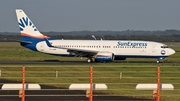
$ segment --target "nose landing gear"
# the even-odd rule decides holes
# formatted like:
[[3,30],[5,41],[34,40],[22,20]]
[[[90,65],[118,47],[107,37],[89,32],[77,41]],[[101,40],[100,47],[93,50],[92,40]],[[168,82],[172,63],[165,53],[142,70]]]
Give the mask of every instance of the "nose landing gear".
[[157,60],[157,64],[158,63],[161,61]]

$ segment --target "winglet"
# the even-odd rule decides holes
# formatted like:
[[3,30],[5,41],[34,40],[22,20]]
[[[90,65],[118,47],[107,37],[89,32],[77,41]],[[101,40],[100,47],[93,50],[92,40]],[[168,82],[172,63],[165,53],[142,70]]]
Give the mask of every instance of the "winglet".
[[93,34],[92,36],[92,40],[96,40],[96,38]]
[[44,38],[48,47],[55,47],[53,46],[52,46],[50,42],[49,42],[47,38]]

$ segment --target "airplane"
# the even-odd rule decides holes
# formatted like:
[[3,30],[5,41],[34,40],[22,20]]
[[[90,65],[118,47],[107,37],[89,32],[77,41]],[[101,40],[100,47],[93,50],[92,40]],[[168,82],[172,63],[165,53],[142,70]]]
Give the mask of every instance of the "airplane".
[[127,58],[153,58],[157,59],[158,64],[160,60],[164,60],[167,57],[174,54],[176,52],[171,48],[170,48],[165,44],[157,42],[150,41],[146,41],[126,40],[95,40],[97,41],[91,40],[60,40],[52,38],[41,33],[39,31],[32,22],[22,9],[16,9],[16,13],[22,39],[20,42],[21,46],[25,47],[31,50],[40,52],[48,54],[60,56],[77,57],[85,57],[87,58],[87,62],[100,62],[104,61],[105,62],[117,60],[124,60]]

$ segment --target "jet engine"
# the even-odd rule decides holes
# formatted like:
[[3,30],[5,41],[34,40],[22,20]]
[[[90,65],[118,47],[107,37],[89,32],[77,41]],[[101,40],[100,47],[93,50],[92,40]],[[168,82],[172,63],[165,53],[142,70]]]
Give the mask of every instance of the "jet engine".
[[98,61],[113,61],[114,59],[114,54],[110,52],[100,52],[95,55],[95,59],[96,63]]

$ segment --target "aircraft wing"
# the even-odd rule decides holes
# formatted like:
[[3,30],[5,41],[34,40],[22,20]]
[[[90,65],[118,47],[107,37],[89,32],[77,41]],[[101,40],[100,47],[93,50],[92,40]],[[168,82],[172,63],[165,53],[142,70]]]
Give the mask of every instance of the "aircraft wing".
[[87,50],[83,49],[69,48],[64,47],[56,46],[51,45],[49,41],[45,38],[46,44],[50,47],[52,47],[62,49],[67,49],[67,53],[68,52],[72,54],[73,53],[76,55],[74,56],[81,57],[87,57],[96,55],[99,51]]
[[80,49],[67,48],[55,47],[58,48],[63,49],[67,49],[67,52],[73,53],[77,55],[74,56],[78,56],[77,57],[79,56],[82,57],[86,57],[93,56],[99,52],[97,51],[88,50]]

